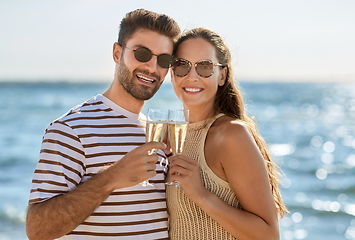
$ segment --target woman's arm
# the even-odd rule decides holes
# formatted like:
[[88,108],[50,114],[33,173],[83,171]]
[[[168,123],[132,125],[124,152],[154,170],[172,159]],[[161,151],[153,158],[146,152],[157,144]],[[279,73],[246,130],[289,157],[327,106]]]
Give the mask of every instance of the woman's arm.
[[[241,205],[242,209],[237,209],[227,204],[221,199],[203,187],[200,177],[198,163],[184,156],[172,158],[170,174],[179,173],[181,175],[172,175],[172,181],[180,181],[186,196],[195,203],[227,231],[237,238],[242,240],[253,239],[279,239],[278,221],[277,212],[270,186],[266,166],[263,158],[251,134],[245,126],[239,123],[233,122],[225,122],[215,130],[213,135],[209,135],[213,140],[209,146],[214,146],[209,152],[214,152],[213,157],[213,164],[220,164],[224,171],[225,176],[236,195]],[[207,160],[212,156],[206,155]]]

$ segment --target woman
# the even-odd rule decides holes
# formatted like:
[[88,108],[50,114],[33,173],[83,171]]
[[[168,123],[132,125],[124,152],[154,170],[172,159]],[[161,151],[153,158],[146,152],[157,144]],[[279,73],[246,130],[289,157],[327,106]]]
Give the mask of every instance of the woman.
[[258,134],[255,124],[244,112],[243,100],[240,92],[233,83],[230,52],[220,36],[211,30],[201,28],[197,28],[184,33],[175,46],[174,53],[176,60],[172,69],[172,80],[174,91],[183,104],[185,109],[190,109],[190,122],[183,154],[171,158],[170,170],[168,176],[168,181],[177,181],[181,182],[181,187],[167,186],[167,203],[170,216],[170,239],[244,239],[279,239],[278,216],[282,217],[287,210],[280,197],[278,186],[278,179],[279,175],[274,164],[271,160],[263,140]]

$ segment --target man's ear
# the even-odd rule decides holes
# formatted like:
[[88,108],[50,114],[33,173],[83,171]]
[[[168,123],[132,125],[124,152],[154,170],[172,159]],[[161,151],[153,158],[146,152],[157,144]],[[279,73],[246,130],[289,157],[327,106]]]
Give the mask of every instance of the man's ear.
[[116,64],[119,65],[120,57],[121,57],[122,45],[121,47],[118,43],[114,43],[113,48],[113,58]]
[[218,84],[219,86],[223,86],[225,84],[227,73],[227,67],[223,67],[223,69],[221,71],[220,80],[219,78]]

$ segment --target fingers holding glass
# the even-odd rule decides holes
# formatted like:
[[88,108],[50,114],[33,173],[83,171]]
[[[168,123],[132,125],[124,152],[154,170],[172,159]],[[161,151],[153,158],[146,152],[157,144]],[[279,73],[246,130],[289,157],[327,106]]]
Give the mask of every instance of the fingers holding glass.
[[[150,141],[158,142],[162,142],[167,130],[168,126],[168,112],[167,110],[157,109],[148,109],[147,119],[146,126],[146,142],[152,142]],[[156,187],[147,180],[146,180],[140,184],[143,186]],[[157,153],[157,149],[152,149],[148,151],[147,155],[155,154]]]
[[[175,156],[171,158],[170,162],[169,177],[172,183],[173,182],[179,182],[178,186],[179,185],[184,185],[181,183],[188,183],[188,185],[196,185],[199,181],[200,183],[200,176],[199,172],[200,172],[199,164],[197,161],[193,160],[188,157],[184,155],[180,154]],[[171,185],[173,184],[168,184]]]
[[[189,120],[189,110],[183,109],[180,109],[176,110],[169,110],[168,117],[168,122],[169,140],[173,155],[178,155],[182,153],[185,142]],[[176,181],[177,182],[173,182],[169,181],[171,182],[166,182],[166,185],[171,185],[180,186],[180,183]]]

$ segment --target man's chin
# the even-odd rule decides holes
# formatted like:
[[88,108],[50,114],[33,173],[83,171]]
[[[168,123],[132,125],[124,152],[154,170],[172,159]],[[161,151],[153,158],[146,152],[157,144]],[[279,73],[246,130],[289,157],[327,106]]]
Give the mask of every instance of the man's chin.
[[154,95],[155,94],[151,95],[131,95],[134,97],[139,100],[141,100],[145,101],[151,99]]
[[156,88],[149,88],[143,87],[141,86],[134,89],[131,93],[131,95],[137,99],[146,101],[147,100],[151,99],[156,93],[159,89],[161,85],[157,86],[154,87]]
[[141,100],[145,101],[150,99],[154,96],[157,91],[144,91],[140,90],[142,91],[129,91],[130,95],[139,100]]

